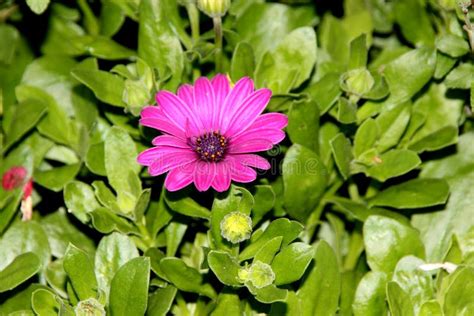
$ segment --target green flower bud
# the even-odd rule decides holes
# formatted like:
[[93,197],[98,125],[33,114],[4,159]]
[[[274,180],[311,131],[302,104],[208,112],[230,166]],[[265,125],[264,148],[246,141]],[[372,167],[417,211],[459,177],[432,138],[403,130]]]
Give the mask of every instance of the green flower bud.
[[367,93],[371,90],[375,83],[374,79],[368,70],[364,68],[360,68],[351,70],[342,75],[341,79],[342,81],[342,87],[345,91],[361,96]]
[[78,316],[104,316],[106,315],[104,307],[100,302],[93,298],[88,299],[83,301],[80,301],[75,308],[75,315]]
[[[271,284],[272,284],[275,279],[275,275],[270,265],[267,264],[260,261],[255,261],[250,267],[248,273],[247,280],[251,282],[254,287],[258,288],[262,288]],[[240,279],[240,272],[239,277]]]
[[240,282],[245,283],[249,278],[249,268],[246,264],[246,266],[240,269],[239,268],[238,274],[238,278]]
[[197,0],[197,2],[199,9],[207,15],[213,18],[216,17],[221,17],[225,15],[230,6],[231,2],[230,0]]
[[223,238],[234,244],[241,242],[250,238],[252,230],[252,222],[251,218],[247,215],[243,213],[236,211],[228,214],[224,217],[220,223],[221,234]]

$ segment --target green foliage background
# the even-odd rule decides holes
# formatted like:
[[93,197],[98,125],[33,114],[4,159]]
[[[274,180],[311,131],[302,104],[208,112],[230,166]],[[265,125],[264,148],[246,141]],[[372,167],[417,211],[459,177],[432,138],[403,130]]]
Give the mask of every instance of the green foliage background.
[[[274,94],[268,109],[288,114],[287,140],[280,146],[265,154],[275,169],[260,176],[257,182],[243,186],[233,185],[226,194],[198,193],[192,187],[173,194],[162,189],[163,177],[151,178],[136,162],[137,153],[149,146],[156,132],[137,126],[141,107],[153,103],[154,95],[160,88],[175,91],[180,84],[215,74],[215,50],[212,20],[198,11],[192,0],[14,1],[0,1],[0,175],[13,166],[24,165],[35,182],[33,221],[20,220],[21,187],[13,192],[0,189],[0,315],[145,315],[252,315],[258,313],[277,315],[474,315],[474,137],[472,113],[474,82],[473,56],[468,35],[474,36],[472,8],[466,17],[455,0],[405,0],[287,1],[234,0],[224,20],[224,70],[234,82],[243,76],[251,76],[259,87],[270,87]],[[254,225],[251,239],[236,246],[221,237],[220,222],[226,214],[237,210],[251,216]],[[272,284],[258,288],[258,272],[243,281],[238,272],[256,270],[264,262],[275,274]],[[424,263],[447,263],[446,269],[422,270]]]

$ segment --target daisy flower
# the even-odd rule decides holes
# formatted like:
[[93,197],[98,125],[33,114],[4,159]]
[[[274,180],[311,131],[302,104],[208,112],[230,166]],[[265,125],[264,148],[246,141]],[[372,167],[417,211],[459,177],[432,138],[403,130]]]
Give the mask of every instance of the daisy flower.
[[194,85],[184,84],[178,90],[176,95],[164,90],[157,93],[156,98],[158,106],[148,106],[142,110],[140,124],[156,129],[164,133],[152,140],[154,147],[146,150],[139,154],[137,161],[147,167],[150,175],[155,176],[168,172],[165,182],[166,190],[176,191],[192,183],[201,191],[206,191],[211,187],[220,192],[227,190],[232,181],[246,183],[256,180],[257,174],[254,168],[268,170],[270,166],[269,161],[253,153],[268,150],[285,138],[285,134],[282,130],[288,123],[287,117],[279,113],[262,114],[271,97],[271,91],[267,89],[255,90],[253,82],[249,77],[242,78],[232,88],[226,75],[219,74],[211,80],[204,77],[197,79]]

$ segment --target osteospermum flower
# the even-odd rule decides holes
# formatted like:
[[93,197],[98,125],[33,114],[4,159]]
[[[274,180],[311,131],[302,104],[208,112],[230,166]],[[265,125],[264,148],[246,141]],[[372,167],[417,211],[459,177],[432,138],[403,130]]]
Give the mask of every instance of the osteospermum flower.
[[33,210],[32,209],[32,199],[33,183],[32,179],[27,177],[29,172],[24,167],[20,166],[14,166],[5,172],[2,177],[2,186],[4,190],[9,191],[22,187],[23,189],[23,193],[21,205],[22,219],[25,221],[31,219]]
[[147,106],[141,113],[141,124],[161,131],[165,134],[157,137],[152,142],[155,147],[146,150],[138,156],[138,162],[148,167],[148,171],[153,177],[168,172],[164,186],[170,191],[176,191],[194,182],[198,191],[206,191],[211,187],[220,192],[227,190],[232,180],[243,183],[250,182],[256,179],[257,173],[253,168],[266,170],[271,167],[267,160],[253,153],[270,149],[285,138],[285,134],[282,130],[288,123],[287,117],[279,113],[262,114],[271,97],[271,91],[267,89],[254,90],[253,81],[249,78],[241,78],[232,89],[226,75],[217,75],[211,81],[204,77],[197,79],[194,85],[184,84],[178,90],[177,95],[164,90],[157,93],[156,98],[158,106]]

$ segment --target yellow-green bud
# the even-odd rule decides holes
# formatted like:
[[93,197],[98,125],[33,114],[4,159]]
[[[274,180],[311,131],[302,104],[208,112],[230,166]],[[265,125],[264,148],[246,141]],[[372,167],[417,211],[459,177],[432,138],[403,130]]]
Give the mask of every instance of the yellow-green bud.
[[342,75],[342,79],[347,91],[360,96],[370,91],[374,85],[375,81],[369,71],[364,68],[360,68],[352,70]]
[[83,301],[80,301],[75,308],[75,315],[78,316],[104,316],[106,315],[104,307],[100,302],[93,298],[88,299]]
[[230,6],[231,2],[230,0],[197,0],[197,2],[199,9],[207,15],[213,18],[216,17],[221,17],[225,15]]
[[224,217],[220,223],[221,234],[223,238],[234,244],[241,242],[250,238],[252,230],[252,222],[251,218],[247,215],[243,213],[236,211],[228,214]]
[[[258,288],[262,288],[271,284],[272,284],[275,279],[275,275],[270,265],[267,264],[260,261],[256,261],[250,266],[247,277],[247,280],[251,282],[254,287]],[[240,278],[240,272],[239,275]]]

